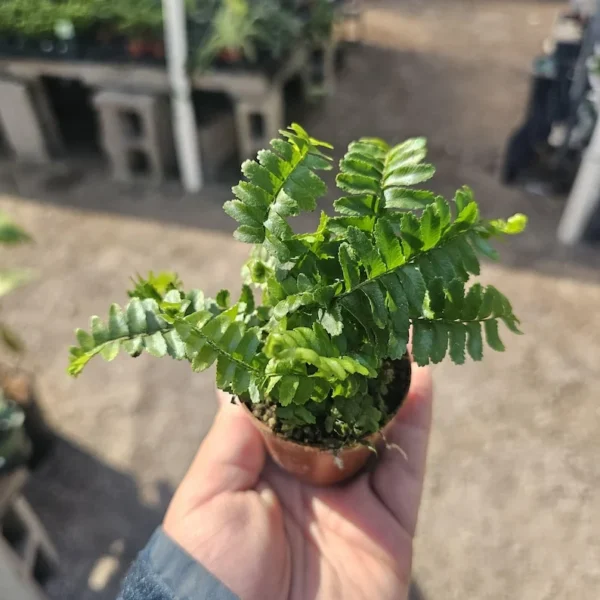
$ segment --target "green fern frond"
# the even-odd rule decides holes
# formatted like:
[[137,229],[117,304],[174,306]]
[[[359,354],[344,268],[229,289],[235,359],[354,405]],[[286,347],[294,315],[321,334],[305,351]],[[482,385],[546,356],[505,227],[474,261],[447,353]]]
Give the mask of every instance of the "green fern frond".
[[[407,213],[402,216],[398,236],[386,215],[377,219],[372,235],[349,226],[343,234],[346,240],[340,247],[339,259],[343,274],[344,291],[335,298],[358,325],[363,327],[371,341],[383,340],[382,330],[388,332],[387,350],[390,356],[398,356],[404,351],[408,337],[408,321],[423,318],[436,319],[446,318],[464,299],[460,291],[471,275],[480,273],[480,266],[476,251],[479,247],[473,240],[486,241],[488,236],[518,233],[524,225],[523,217],[517,216],[510,222],[483,222],[479,216],[479,210],[470,190],[464,187],[455,196],[456,218],[452,219],[450,205],[440,197],[423,209],[421,215]],[[445,334],[440,327],[420,324],[416,335],[418,343],[416,357],[419,363],[438,362],[445,357],[444,338],[452,340],[451,347],[456,350],[449,355],[455,362],[464,363],[464,354],[457,350],[463,331],[453,325]],[[507,301],[502,295],[495,295],[495,302],[505,302],[503,310],[497,310],[493,316],[503,319],[511,331],[518,331],[517,322]],[[490,330],[489,345],[497,350],[503,347],[491,324],[486,326]],[[493,288],[483,295],[486,300],[496,293]],[[477,344],[473,342],[474,354],[477,355]],[[446,303],[448,313],[442,313]],[[452,320],[460,318],[458,313]]]
[[434,176],[435,169],[432,165],[423,163],[427,153],[425,138],[414,138],[392,148],[382,140],[365,138],[349,145],[347,153],[340,163],[340,172],[336,179],[338,187],[349,194],[335,201],[334,208],[343,215],[350,217],[382,217],[390,209],[409,210],[422,209],[435,201],[436,196],[429,191],[411,189],[414,185],[424,182]]
[[[122,349],[135,358],[145,351],[158,358],[168,355],[177,360],[189,360],[194,371],[203,371],[217,361],[217,380],[219,387],[237,394],[245,393],[248,389],[252,372],[258,372],[255,366],[257,350],[261,344],[258,328],[247,326],[254,312],[253,297],[249,288],[243,288],[239,303],[225,310],[224,301],[229,293],[225,291],[220,293],[221,303],[205,299],[201,292],[193,291],[186,295],[174,289],[169,290],[159,304],[154,298],[141,299],[135,296],[124,309],[116,304],[111,305],[108,322],[104,323],[97,317],[92,317],[90,333],[79,329],[76,333],[79,345],[71,348],[71,358],[68,372],[76,377],[94,356],[99,355],[107,361],[113,361]],[[140,288],[148,292],[150,279],[137,282]]]
[[293,232],[286,219],[304,211],[314,211],[317,199],[326,193],[326,185],[315,172],[330,169],[330,159],[320,148],[330,148],[330,146],[311,137],[296,123],[287,130],[281,132],[286,139],[273,140],[271,150],[259,151],[256,161],[250,160],[243,163],[242,172],[247,178],[232,189],[237,199],[225,202],[224,211],[240,224],[234,235],[239,241],[255,244],[262,244],[283,263],[295,254],[291,243]]
[[146,278],[143,277],[138,274],[132,281],[134,285],[133,289],[128,291],[128,296],[132,298],[135,297],[141,299],[151,298],[160,303],[166,294],[173,290],[181,290],[182,284],[176,273],[168,272],[161,272],[156,275],[151,271]]
[[277,374],[279,366],[282,362],[289,361],[294,364],[311,365],[318,370],[310,375],[328,381],[345,380],[349,375],[357,373],[366,376],[375,377],[376,373],[357,360],[349,356],[341,356],[339,350],[321,325],[315,323],[312,328],[298,328],[288,331],[270,334],[265,344],[264,352],[267,357],[271,359],[266,373]]
[[242,321],[235,320],[237,306],[212,319],[205,314],[195,314],[175,322],[175,329],[186,345],[186,352],[194,371],[204,371],[217,361],[217,384],[219,388],[237,394],[242,394],[248,391],[252,374],[259,374],[256,355],[261,344],[259,328],[255,327],[248,328]]
[[300,290],[296,293],[287,296],[276,304],[273,310],[273,315],[277,321],[288,315],[295,312],[303,307],[316,305],[323,307],[328,307],[336,292],[340,287],[338,283],[330,286],[312,286],[304,291]]
[[277,397],[282,407],[293,403],[304,404],[310,400],[324,400],[331,392],[332,387],[345,382],[354,375],[366,377],[374,377],[378,374],[365,360],[347,355],[341,355],[339,349],[329,336],[323,326],[315,322],[311,328],[301,327],[286,331],[271,333],[265,343],[264,352],[269,361],[266,367],[265,374],[270,380],[267,390],[272,396]]
[[483,355],[482,326],[488,345],[494,350],[501,351],[505,349],[498,332],[498,323],[500,319],[514,333],[521,333],[518,327],[519,323],[507,298],[493,286],[483,287],[479,284],[475,284],[465,293],[464,283],[458,280],[453,280],[446,289],[441,279],[434,279],[428,290],[430,315],[413,321],[413,352],[415,359],[420,365],[441,362],[449,351],[451,359],[458,364],[464,364],[466,350],[474,361],[480,361]]
[[185,358],[184,345],[171,324],[166,321],[157,302],[150,298],[144,299],[134,298],[124,309],[115,303],[111,306],[108,322],[104,323],[98,316],[91,317],[90,333],[79,328],[76,332],[78,344],[70,349],[70,361],[68,372],[73,376],[77,376],[94,356],[99,355],[107,361],[114,360],[122,348],[132,356],[139,356],[144,350],[158,358],[168,354],[179,360]]

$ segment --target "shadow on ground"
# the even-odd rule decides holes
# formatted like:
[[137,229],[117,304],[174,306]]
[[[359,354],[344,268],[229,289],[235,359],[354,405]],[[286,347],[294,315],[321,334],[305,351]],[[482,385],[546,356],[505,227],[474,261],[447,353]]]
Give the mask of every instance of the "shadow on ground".
[[413,581],[410,588],[409,593],[408,600],[427,600],[427,599],[420,588],[417,582]]
[[[564,275],[567,265],[569,277],[589,280],[591,265],[600,276],[600,254],[589,248],[566,249],[557,244],[555,233],[565,199],[540,197],[502,186],[498,180],[504,142],[521,115],[521,109],[515,112],[514,87],[525,90],[528,77],[484,52],[475,63],[467,57],[441,53],[437,48],[424,51],[385,47],[389,43],[383,30],[379,45],[371,44],[353,48],[348,52],[335,97],[311,107],[299,106],[292,88],[287,119],[300,121],[312,134],[335,144],[334,156],[338,160],[350,141],[364,135],[384,137],[392,142],[416,135],[426,135],[430,141],[430,159],[439,169],[431,187],[449,198],[461,185],[468,184],[474,189],[484,215],[506,216],[515,212],[524,212],[530,216],[529,233],[512,243],[502,261],[516,268],[533,270],[552,275]],[[223,181],[209,183],[198,195],[186,195],[178,183],[170,182],[157,188],[140,185],[124,185],[111,181],[100,161],[75,158],[66,163],[41,169],[9,163],[0,163],[0,191],[46,203],[88,212],[111,213],[133,218],[231,233],[236,225],[222,210],[223,203],[232,197],[231,186],[237,182],[239,171],[235,168],[226,170]],[[317,225],[318,213],[296,217],[294,225],[297,231],[306,231]],[[336,194],[332,173],[325,175],[330,191],[317,207],[331,213],[331,203]],[[491,85],[494,92],[480,91]],[[502,89],[498,83],[509,78]]]
[[170,486],[159,484],[156,504],[150,506],[140,498],[139,490],[132,476],[108,466],[90,454],[65,440],[59,439],[52,454],[29,481],[25,494],[46,528],[57,549],[63,568],[48,582],[47,591],[50,597],[65,600],[115,600],[121,582],[131,562],[161,521],[172,494]]

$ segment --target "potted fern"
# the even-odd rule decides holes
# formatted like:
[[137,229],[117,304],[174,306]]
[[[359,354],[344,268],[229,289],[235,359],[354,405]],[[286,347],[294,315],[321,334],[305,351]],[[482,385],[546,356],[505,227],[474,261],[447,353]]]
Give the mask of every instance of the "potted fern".
[[113,361],[122,348],[133,357],[145,352],[190,361],[193,371],[203,371],[216,362],[216,385],[236,398],[263,432],[274,459],[286,469],[311,482],[324,485],[345,479],[360,469],[402,403],[410,384],[410,364],[406,352],[412,326],[412,356],[419,365],[441,362],[447,355],[457,364],[464,364],[467,353],[476,361],[483,359],[483,336],[494,350],[505,350],[498,332],[499,321],[518,334],[518,321],[507,298],[494,287],[466,283],[481,271],[478,255],[497,257],[489,239],[522,232],[527,218],[518,214],[507,220],[484,220],[469,188],[462,188],[451,202],[427,190],[413,188],[433,176],[435,167],[425,163],[426,141],[420,137],[392,147],[380,139],[362,139],[351,144],[341,162],[336,184],[344,195],[334,201],[335,217],[322,213],[316,232],[295,235],[288,220],[302,211],[313,211],[327,187],[317,173],[331,168],[330,146],[311,137],[295,123],[254,160],[241,165],[246,179],[233,188],[234,197],[223,209],[240,224],[233,237],[254,247],[243,271],[244,281],[238,301],[232,302],[229,292],[221,291],[213,301],[198,290],[186,291],[176,276],[168,273],[137,280],[125,309],[113,303],[107,323],[93,316],[90,331],[77,330],[78,345],[71,348],[69,373],[76,377],[96,354]]
[[314,46],[321,46],[330,40],[331,35],[335,19],[335,3],[330,0],[314,0],[306,7],[305,24],[306,36]]
[[263,0],[252,2],[245,0],[224,0],[219,4],[204,6],[204,10],[192,11],[192,22],[196,26],[192,30],[191,38],[196,40],[195,65],[203,71],[213,65],[226,68],[260,69],[270,74],[274,73],[294,45],[299,42],[302,32],[302,23],[292,10],[281,1]]
[[233,65],[241,63],[245,58],[253,62],[256,58],[256,52],[255,41],[258,33],[256,19],[251,10],[247,0],[224,0],[214,15],[207,37],[202,42],[196,54],[196,65],[203,70],[207,69],[214,60],[226,65]]

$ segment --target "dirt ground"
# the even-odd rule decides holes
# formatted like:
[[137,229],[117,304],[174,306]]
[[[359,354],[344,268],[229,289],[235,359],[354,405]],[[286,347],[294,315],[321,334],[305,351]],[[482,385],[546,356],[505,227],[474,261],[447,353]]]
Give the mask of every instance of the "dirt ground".
[[[486,277],[511,298],[527,335],[508,338],[506,354],[488,353],[485,363],[457,368],[447,363],[435,369],[436,407],[426,488],[416,544],[414,575],[422,596],[428,600],[503,599],[551,600],[560,598],[597,599],[600,586],[600,481],[597,389],[600,384],[600,268],[600,254],[589,247],[569,250],[559,247],[554,236],[563,202],[500,187],[497,176],[505,140],[524,112],[530,66],[563,3],[526,0],[399,0],[366,3],[364,45],[350,51],[334,97],[297,116],[314,136],[333,142],[339,156],[348,142],[363,134],[397,141],[415,134],[427,136],[438,171],[434,186],[448,195],[465,182],[473,187],[486,213],[504,217],[517,209],[532,216],[529,232],[504,249],[501,263],[487,267]],[[110,301],[124,301],[129,275],[163,267],[178,271],[184,281],[212,292],[234,285],[248,248],[231,241],[232,222],[222,213],[221,203],[229,197],[228,184],[212,184],[195,197],[183,195],[176,184],[158,190],[114,185],[98,167],[34,170],[5,163],[0,166],[0,205],[33,234],[37,244],[14,252],[14,262],[36,267],[40,279],[3,302],[3,319],[21,329],[28,344],[28,366],[36,371],[43,407],[62,438],[53,457],[32,477],[27,494],[57,545],[62,561],[61,572],[49,583],[48,594],[52,600],[113,600],[127,566],[160,521],[171,495],[211,423],[215,408],[211,374],[192,375],[186,365],[147,358],[93,364],[78,381],[65,375],[66,355],[74,327],[84,325],[89,314],[105,314]]]

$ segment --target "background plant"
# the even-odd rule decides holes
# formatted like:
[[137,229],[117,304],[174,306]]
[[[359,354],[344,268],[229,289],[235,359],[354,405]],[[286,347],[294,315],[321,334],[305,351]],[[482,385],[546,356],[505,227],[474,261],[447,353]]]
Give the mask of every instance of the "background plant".
[[[303,24],[294,6],[283,0],[186,0],[191,42],[195,65],[204,70],[224,51],[239,53],[247,61],[256,62],[259,52],[280,60],[297,43],[302,42]],[[110,31],[128,36],[161,36],[163,25],[162,5],[161,0],[125,0],[117,2],[110,0],[4,0],[0,4],[0,31],[5,35],[17,35],[33,39],[54,38],[58,30],[68,32],[67,38],[73,37],[71,32],[81,35],[94,31],[100,26]],[[315,9],[316,18],[321,12]]]
[[30,455],[31,449],[31,444],[25,433],[24,427],[25,419],[25,415],[22,409],[16,403],[5,398],[4,392],[0,389],[0,474],[8,470],[26,462]]
[[300,43],[303,27],[302,22],[298,15],[281,0],[263,0],[254,4],[254,10],[256,15],[257,45],[259,49],[263,49],[276,59],[282,59],[295,44]]
[[314,43],[320,43],[328,41],[330,39],[335,17],[335,4],[330,0],[314,0],[309,7],[308,18],[306,24],[306,33],[308,38]]
[[[189,361],[196,372],[215,364],[218,387],[255,403],[274,405],[284,432],[311,425],[348,442],[377,430],[388,418],[384,401],[392,362],[405,356],[411,325],[413,329],[413,356],[418,364],[438,363],[448,355],[457,365],[465,362],[467,354],[477,361],[482,360],[484,340],[495,350],[505,350],[498,331],[500,321],[517,334],[519,323],[507,298],[492,286],[466,285],[480,270],[479,255],[497,258],[489,238],[518,233],[524,229],[526,217],[517,214],[506,221],[482,219],[470,188],[459,189],[451,202],[432,192],[414,187],[433,177],[435,167],[424,162],[427,147],[424,138],[415,138],[393,147],[379,139],[365,138],[351,144],[341,162],[336,182],[343,195],[334,201],[335,217],[322,213],[317,230],[309,234],[294,234],[288,220],[304,211],[313,211],[327,187],[317,173],[331,168],[330,146],[309,136],[299,125],[293,125],[253,160],[241,165],[246,179],[233,188],[235,199],[225,203],[224,210],[240,224],[233,236],[254,246],[244,272],[246,280],[236,302],[224,290],[212,301],[196,289],[186,293],[175,275],[164,274],[137,280],[127,307],[111,306],[108,324],[93,316],[90,331],[77,330],[78,345],[72,348],[69,371],[75,377],[96,354],[112,361],[122,348],[134,357],[142,352]],[[260,292],[260,303],[256,303],[253,290]]]
[[[28,442],[22,430],[25,419],[22,409],[15,403],[5,398],[4,392],[0,389],[0,471],[9,466],[14,462],[21,462],[27,459],[30,447]],[[0,245],[5,249],[15,245],[30,242],[31,239],[27,233],[11,221],[4,213],[0,212]],[[3,267],[0,271],[0,298],[28,282],[32,276],[32,272],[26,269]],[[17,334],[4,323],[0,323],[0,337],[6,348],[14,352],[22,352],[23,344]]]
[[35,38],[46,36],[53,36],[56,23],[60,21],[71,21],[76,28],[81,29],[88,27],[94,18],[94,13],[84,0],[70,0],[60,3],[49,0],[3,0],[0,4],[0,31]]
[[[28,269],[8,267],[2,267],[0,270],[0,298],[8,294],[19,287],[29,282],[33,276],[33,272]],[[31,238],[27,233],[13,222],[7,215],[0,211],[0,245],[6,249],[12,246],[30,242]],[[23,349],[23,345],[18,335],[4,323],[0,322],[0,337],[5,345],[11,350],[19,352]]]
[[200,44],[196,56],[196,64],[201,68],[206,68],[224,50],[238,52],[243,56],[253,61],[256,57],[256,50],[255,43],[258,33],[256,25],[256,16],[251,12],[248,0],[222,0],[222,4],[217,9],[210,23],[208,35]]
[[222,0],[218,1],[199,2],[190,13],[195,23],[206,23],[207,33],[198,43],[196,58],[196,65],[200,68],[206,68],[224,51],[234,51],[249,62],[256,62],[259,51],[264,51],[276,59],[280,59],[300,38],[302,30],[302,23],[294,11],[279,0],[260,0],[252,2],[245,0]]
[[160,0],[124,0],[116,3],[111,0],[64,0],[60,2],[53,0],[3,0],[0,4],[0,31],[12,33],[34,38],[54,35],[56,25],[60,22],[70,22],[77,32],[84,32],[97,23],[110,23],[118,31],[129,34],[134,33],[146,33],[150,31],[162,31],[162,5]]
[[600,53],[598,53],[590,57],[588,64],[588,68],[591,73],[598,75],[600,75]]
[[90,9],[110,22],[114,23],[118,31],[128,35],[135,35],[153,33],[162,34],[163,27],[162,4],[161,0],[130,0],[115,2],[108,0],[90,0]]

